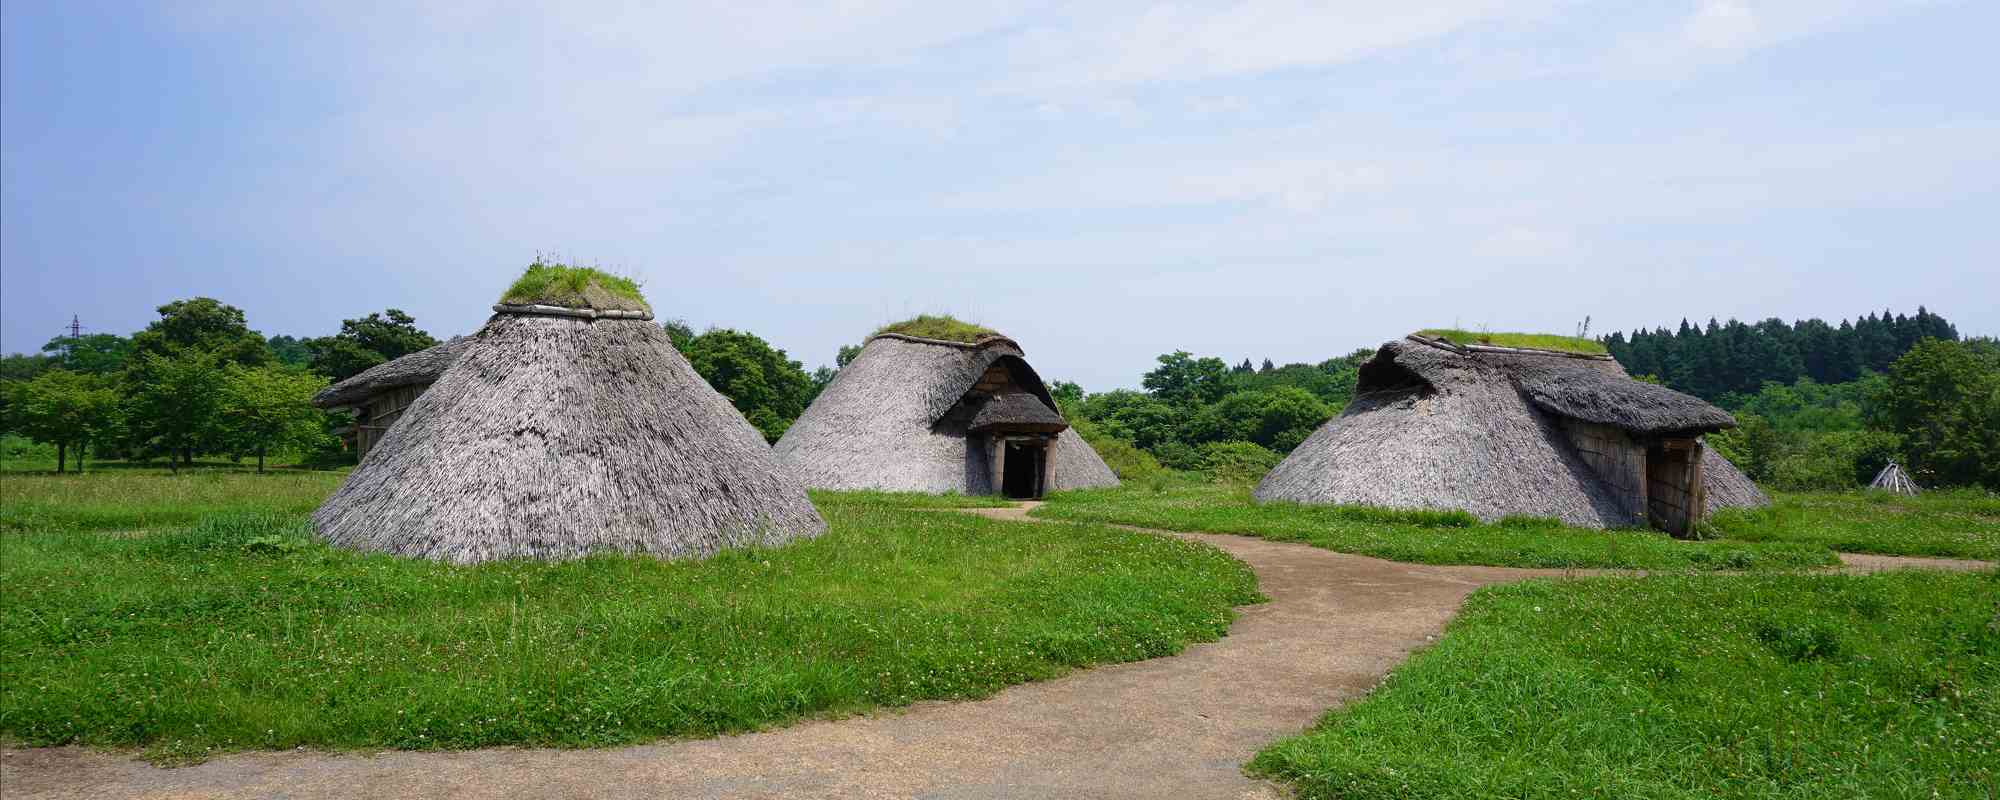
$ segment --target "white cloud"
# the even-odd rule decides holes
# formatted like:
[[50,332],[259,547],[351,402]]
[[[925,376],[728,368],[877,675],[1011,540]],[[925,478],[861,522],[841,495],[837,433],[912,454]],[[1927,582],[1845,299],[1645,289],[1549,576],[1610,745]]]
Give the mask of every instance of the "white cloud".
[[1029,29],[1008,43],[1008,67],[995,81],[1000,88],[1029,92],[1187,80],[1341,63],[1432,39],[1509,12],[1523,13],[1538,2],[1490,0],[1444,0],[1422,3],[1369,0],[1314,2],[1310,0],[1261,0],[1227,4],[1177,4],[1150,6],[1121,3],[1083,4],[1079,16],[1051,21]]
[[1691,45],[1713,50],[1738,49],[1753,41],[1758,29],[1756,16],[1743,0],[1704,0],[1696,12],[1683,24],[1682,37]]
[[1755,51],[1823,33],[1857,27],[1925,5],[1935,4],[1936,0],[1700,0],[1690,11],[1662,29],[1624,32],[1610,50],[1606,66],[1614,74],[1630,77],[1684,77],[1704,68],[1733,61]]

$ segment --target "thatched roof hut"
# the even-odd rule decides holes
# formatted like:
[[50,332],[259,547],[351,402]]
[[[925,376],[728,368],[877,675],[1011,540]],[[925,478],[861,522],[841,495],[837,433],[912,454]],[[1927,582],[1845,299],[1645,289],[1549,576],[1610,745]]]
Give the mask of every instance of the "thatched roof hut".
[[342,427],[337,433],[363,459],[415,400],[434,383],[472,341],[472,337],[462,336],[420,351],[377,365],[324,389],[313,398],[313,405],[327,410],[350,409],[353,424]]
[[950,339],[913,335],[891,327],[876,333],[775,445],[777,458],[812,488],[997,494],[1037,498],[1047,491],[1117,485],[1118,480],[1099,455],[1063,420],[1051,395],[1014,340],[985,329],[939,318],[923,318],[925,332],[957,336]]
[[423,392],[312,519],[319,534],[340,546],[462,563],[508,558],[567,559],[598,552],[642,553],[671,558],[704,556],[729,547],[783,542],[819,534],[825,526],[798,481],[779,467],[758,432],[679,355],[633,291],[609,308],[597,308],[589,296],[606,288],[592,284],[561,306],[541,301],[502,303],[480,331],[467,339],[428,392]]
[[1728,413],[1694,397],[1632,379],[1609,357],[1464,345],[1416,336],[1384,344],[1360,369],[1356,398],[1265,477],[1254,493],[1258,500],[1464,510],[1488,521],[1512,514],[1551,517],[1576,525],[1602,528],[1647,524],[1681,534],[1716,508],[1768,504],[1768,498],[1735,467],[1701,443],[1702,434],[1735,426]]

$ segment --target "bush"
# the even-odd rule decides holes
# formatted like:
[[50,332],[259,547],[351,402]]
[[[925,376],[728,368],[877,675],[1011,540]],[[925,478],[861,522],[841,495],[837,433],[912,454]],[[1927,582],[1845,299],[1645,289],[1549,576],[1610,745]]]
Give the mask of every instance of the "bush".
[[1259,480],[1283,459],[1282,455],[1253,443],[1240,441],[1208,443],[1200,449],[1202,468],[1209,472],[1217,481],[1228,483],[1253,483]]
[[19,435],[9,433],[0,436],[0,460],[9,461],[46,461],[52,464],[56,457],[56,450],[53,445],[35,442]]
[[1208,467],[1202,450],[1183,442],[1177,441],[1164,441],[1151,448],[1151,452],[1163,466],[1170,469],[1188,471],[1202,471]]
[[1091,443],[1100,456],[1121,480],[1143,480],[1162,472],[1164,468],[1151,455],[1123,440],[1109,437]]
[[1779,456],[1770,463],[1767,481],[1777,488],[1794,491],[1830,490],[1837,491],[1851,489],[1868,483],[1890,459],[1897,457],[1902,440],[1897,435],[1876,431],[1837,431],[1802,436],[1798,447]]

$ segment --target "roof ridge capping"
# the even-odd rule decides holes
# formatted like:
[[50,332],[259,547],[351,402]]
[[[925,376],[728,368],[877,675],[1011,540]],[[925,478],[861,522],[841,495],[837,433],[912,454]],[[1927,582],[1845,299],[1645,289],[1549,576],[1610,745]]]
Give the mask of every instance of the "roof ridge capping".
[[496,303],[491,307],[494,312],[504,314],[555,316],[578,318],[589,320],[610,319],[653,320],[654,316],[650,311],[614,309],[602,310],[587,308],[573,308],[543,304],[517,304]]
[[1615,358],[1607,353],[1602,354],[1582,353],[1540,348],[1502,346],[1481,344],[1459,344],[1441,337],[1426,337],[1419,333],[1406,334],[1406,339],[1414,342],[1460,354],[1489,353],[1536,356],[1558,357],[1594,361],[1615,361]]
[[970,342],[931,338],[896,332],[880,332],[870,336],[864,343],[871,342],[877,339],[894,339],[924,344],[945,346],[969,350],[979,350],[998,345],[1007,345],[1018,351],[1023,349],[1013,338],[1000,334],[985,334]]

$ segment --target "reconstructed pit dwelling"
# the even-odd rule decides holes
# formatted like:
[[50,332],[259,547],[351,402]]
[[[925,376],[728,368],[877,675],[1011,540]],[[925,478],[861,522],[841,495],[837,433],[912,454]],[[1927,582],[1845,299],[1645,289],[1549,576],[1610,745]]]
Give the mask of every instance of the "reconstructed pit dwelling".
[[362,459],[383,438],[401,416],[444,372],[472,341],[472,337],[461,336],[429,348],[372,367],[322,390],[313,399],[314,405],[327,410],[348,409],[354,421],[335,430],[337,435]]
[[963,341],[904,334],[892,326],[874,335],[773,447],[779,460],[810,488],[991,494],[1027,499],[1063,489],[1115,486],[1119,481],[1102,459],[1064,420],[1049,392],[1014,340],[970,325]]
[[779,466],[757,430],[678,354],[633,285],[605,289],[594,271],[561,268],[584,285],[519,300],[510,291],[480,332],[370,370],[328,390],[327,403],[362,402],[369,406],[367,452],[345,482],[312,516],[316,532],[338,546],[461,563],[510,558],[569,559],[600,552],[638,553],[670,558],[706,556],[729,547],[776,544],[820,534],[826,526],[797,480]]
[[1356,396],[1345,410],[1312,435],[1264,478],[1253,494],[1257,500],[1465,510],[1488,522],[1509,515],[1552,517],[1573,525],[1599,528],[1649,526],[1684,537],[1717,508],[1769,504],[1768,498],[1741,472],[1702,442],[1703,435],[1735,426],[1729,413],[1692,396],[1630,378],[1610,356],[1461,344],[1418,334],[1384,344],[1360,369]]

